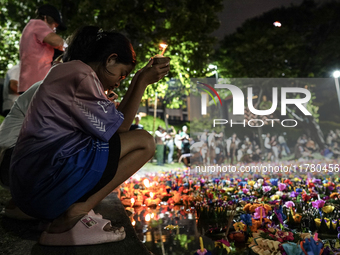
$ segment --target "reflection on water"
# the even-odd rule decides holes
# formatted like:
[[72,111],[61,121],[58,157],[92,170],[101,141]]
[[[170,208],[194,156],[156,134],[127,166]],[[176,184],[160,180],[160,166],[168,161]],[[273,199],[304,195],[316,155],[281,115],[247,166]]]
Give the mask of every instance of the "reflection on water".
[[[196,213],[194,207],[186,208],[183,206],[169,206],[163,201],[160,206],[152,208],[144,206],[134,208],[134,213],[132,214],[131,208],[127,208],[128,214],[130,214],[131,221],[140,240],[145,244],[148,249],[156,255],[175,255],[179,254],[184,255],[188,254],[193,255],[200,247],[199,237],[202,236],[203,238],[204,247],[213,254],[219,255],[228,254],[227,250],[215,247],[215,241],[225,238],[225,228],[218,226],[208,226],[212,229],[214,229],[214,235],[209,234],[209,229],[204,229],[205,224],[201,224],[196,218]],[[231,247],[232,249],[231,254],[248,254],[248,251],[244,248],[239,248]],[[198,224],[200,228],[197,227]]]

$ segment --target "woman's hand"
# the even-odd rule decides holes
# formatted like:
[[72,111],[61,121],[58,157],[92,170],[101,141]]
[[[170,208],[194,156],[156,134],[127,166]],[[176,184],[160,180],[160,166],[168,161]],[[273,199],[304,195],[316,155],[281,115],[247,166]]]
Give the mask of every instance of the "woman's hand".
[[166,75],[167,75],[170,69],[169,61],[168,63],[153,65],[153,59],[151,59],[147,65],[138,72],[137,73],[139,77],[136,77],[139,79],[139,83],[147,86],[147,85],[155,83],[162,79]]

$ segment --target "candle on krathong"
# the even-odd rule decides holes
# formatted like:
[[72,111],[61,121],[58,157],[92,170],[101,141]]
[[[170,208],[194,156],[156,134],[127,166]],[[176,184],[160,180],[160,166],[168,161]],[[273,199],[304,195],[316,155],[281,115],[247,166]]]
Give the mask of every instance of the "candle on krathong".
[[204,246],[202,237],[199,238],[200,242],[200,247],[202,253],[204,250]]
[[162,55],[163,56],[165,52],[165,51],[168,46],[167,44],[161,43],[160,46],[162,49],[162,51],[160,55]]
[[260,222],[262,225],[262,206],[260,209]]

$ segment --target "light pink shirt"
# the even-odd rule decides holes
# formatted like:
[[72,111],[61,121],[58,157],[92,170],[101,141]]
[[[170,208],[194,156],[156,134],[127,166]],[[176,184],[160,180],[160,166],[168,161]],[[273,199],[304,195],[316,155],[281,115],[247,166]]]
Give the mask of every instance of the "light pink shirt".
[[20,52],[20,60],[21,58],[20,67],[21,67],[19,81],[18,92],[24,92],[31,86],[38,81],[43,80],[46,75],[51,67],[51,63],[53,59],[54,52],[54,48],[50,45],[43,42],[44,38],[53,31],[44,21],[36,19],[31,19],[26,26],[23,31],[19,46]]

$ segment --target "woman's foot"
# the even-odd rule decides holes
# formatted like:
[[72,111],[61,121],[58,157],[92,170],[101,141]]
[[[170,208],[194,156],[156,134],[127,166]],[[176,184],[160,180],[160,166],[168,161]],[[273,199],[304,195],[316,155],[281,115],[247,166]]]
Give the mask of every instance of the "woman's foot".
[[[40,238],[39,243],[43,245],[56,246],[63,246],[86,245],[90,245],[104,243],[121,241],[125,238],[126,234],[123,227],[117,228],[111,226],[111,222],[95,215],[90,215],[88,214],[83,217],[70,229],[64,232],[52,233],[49,231],[59,231],[63,228],[58,227],[58,221],[54,221],[54,226],[47,231],[43,232]],[[70,220],[70,222],[74,220]]]
[[[80,215],[72,217],[69,217],[64,215],[54,220],[51,224],[46,231],[49,233],[62,233],[67,231],[73,228],[79,221],[81,219],[88,214],[83,214],[85,215]],[[116,232],[117,231],[124,232],[124,227],[115,227],[110,224],[112,223],[108,223],[104,226],[103,230],[106,231],[112,231]],[[96,218],[103,218],[98,216],[94,216],[90,214],[91,217]]]

